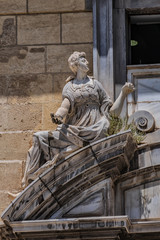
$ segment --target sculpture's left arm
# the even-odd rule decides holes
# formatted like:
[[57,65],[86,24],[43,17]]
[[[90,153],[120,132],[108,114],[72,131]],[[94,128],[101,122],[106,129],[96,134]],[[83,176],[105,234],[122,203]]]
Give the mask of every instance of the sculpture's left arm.
[[120,94],[116,100],[113,104],[111,108],[110,109],[110,114],[115,117],[118,117],[120,115],[123,105],[124,101],[128,94],[134,91],[135,89],[133,84],[131,83],[125,83],[125,84],[122,88]]

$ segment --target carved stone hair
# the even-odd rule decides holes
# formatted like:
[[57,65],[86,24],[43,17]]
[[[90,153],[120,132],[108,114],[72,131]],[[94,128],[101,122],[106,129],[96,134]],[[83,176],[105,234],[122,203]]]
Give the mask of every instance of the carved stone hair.
[[86,57],[86,53],[84,52],[79,52],[75,51],[74,53],[73,51],[73,55],[72,53],[68,60],[69,66],[73,73],[76,74],[77,73],[77,69],[78,63],[80,57]]

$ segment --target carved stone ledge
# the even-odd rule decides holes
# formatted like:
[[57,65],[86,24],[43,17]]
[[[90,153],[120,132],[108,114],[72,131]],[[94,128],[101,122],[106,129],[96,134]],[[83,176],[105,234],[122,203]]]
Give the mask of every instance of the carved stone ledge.
[[126,216],[116,216],[112,217],[101,217],[75,218],[65,219],[43,220],[28,221],[18,222],[11,222],[10,225],[12,229],[12,233],[8,234],[4,239],[9,240],[17,239],[30,240],[35,240],[37,239],[42,240],[46,239],[55,240],[65,239],[66,240],[82,240],[80,239],[88,240],[92,239],[99,240],[103,239],[106,240],[121,240],[125,239],[127,240],[132,239],[136,240],[143,239],[148,240],[152,239],[159,240],[160,238],[160,221],[155,219],[144,221],[142,220],[132,221]]
[[81,218],[73,219],[57,220],[35,221],[28,221],[17,223],[19,222],[12,223],[12,228],[14,232],[21,235],[24,239],[28,239],[33,238],[39,236],[39,239],[44,239],[50,236],[52,240],[62,237],[65,239],[103,239],[116,239],[124,231],[129,230],[130,223],[129,219],[125,216],[114,217],[114,218],[110,217],[92,218]]

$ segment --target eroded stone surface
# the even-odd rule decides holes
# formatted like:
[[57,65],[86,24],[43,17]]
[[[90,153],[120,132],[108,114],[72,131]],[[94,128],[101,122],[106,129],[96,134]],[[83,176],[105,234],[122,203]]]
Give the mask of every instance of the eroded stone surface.
[[8,103],[7,102],[7,86],[5,77],[3,77],[5,78],[1,77],[0,84],[0,104]]
[[1,133],[0,136],[0,147],[1,145],[0,152],[1,160],[16,160],[14,159],[22,160],[26,160],[27,154],[28,149],[31,147],[32,143],[32,138],[33,132],[12,132],[10,133]]
[[1,0],[0,3],[0,14],[12,14],[16,13],[14,14],[26,13],[26,0]]
[[16,27],[15,18],[13,15],[12,17],[8,16],[1,16],[0,19],[0,46],[2,46],[15,45],[16,43]]
[[9,103],[13,104],[18,103],[43,103],[48,102],[53,100],[53,76],[50,74],[26,74],[20,75],[22,74],[18,75],[0,75],[0,103]]
[[29,0],[28,3],[29,9],[29,13],[48,12],[61,12],[70,11],[80,11],[85,10],[85,0],[66,0],[68,1],[60,0]]
[[0,191],[4,190],[7,191],[12,191],[17,190],[17,191],[21,190],[21,185],[22,173],[22,169],[23,161],[18,160],[14,160],[10,161],[6,160],[4,161],[0,160]]
[[14,104],[8,105],[8,104],[4,106],[0,106],[0,115],[2,116],[1,121],[0,131],[18,131],[23,130],[21,131],[28,130],[37,130],[41,129],[41,125],[42,109],[42,105],[40,104],[30,104],[22,105]]
[[[4,210],[8,207],[11,202],[11,201],[8,195],[8,192],[3,190],[1,191],[0,189],[0,204],[1,202],[0,207],[0,216]],[[0,236],[1,238],[1,234]]]
[[10,74],[39,73],[43,73],[45,70],[45,48],[40,46],[38,47],[15,47],[1,48],[0,51],[0,74],[4,75],[6,74]]
[[88,12],[86,13],[73,13],[63,14],[62,17],[62,42],[65,43],[76,43],[87,42],[91,42],[93,41],[92,30],[92,13],[88,13]]
[[60,43],[60,15],[58,14],[42,14],[38,15],[30,15],[18,16],[18,44],[35,44]]

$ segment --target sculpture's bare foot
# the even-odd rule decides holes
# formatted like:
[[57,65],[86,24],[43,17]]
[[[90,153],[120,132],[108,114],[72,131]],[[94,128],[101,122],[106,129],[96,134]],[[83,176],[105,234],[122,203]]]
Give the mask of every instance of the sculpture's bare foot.
[[14,193],[8,192],[8,197],[9,195],[10,200],[14,200],[17,196],[18,198],[18,195],[22,192]]

